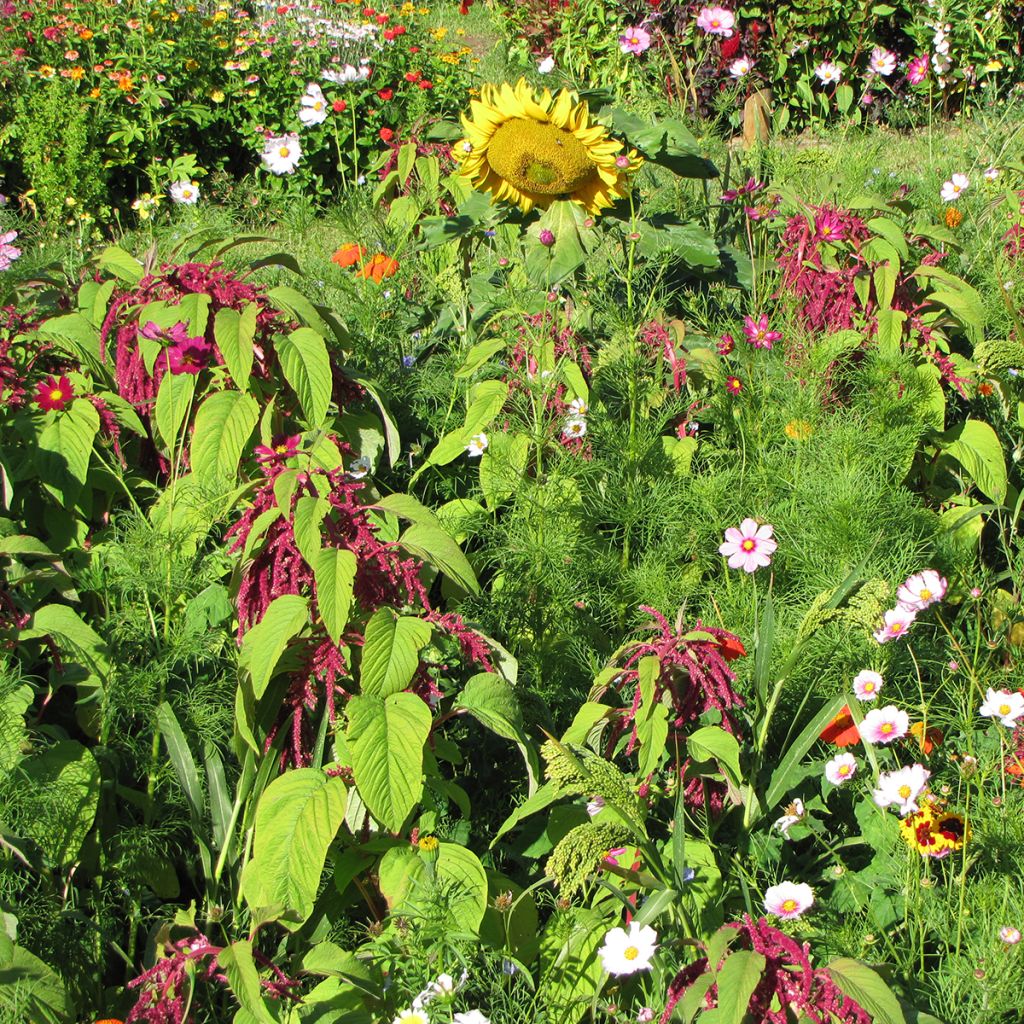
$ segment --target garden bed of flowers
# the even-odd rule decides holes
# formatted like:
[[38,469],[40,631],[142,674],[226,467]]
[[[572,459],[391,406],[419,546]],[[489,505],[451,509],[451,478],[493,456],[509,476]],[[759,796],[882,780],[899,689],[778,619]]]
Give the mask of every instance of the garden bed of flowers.
[[0,0],[0,406],[0,1024],[1020,1024],[1024,982],[1024,490],[1024,162],[1020,7],[955,3],[597,4],[582,1],[460,5]]

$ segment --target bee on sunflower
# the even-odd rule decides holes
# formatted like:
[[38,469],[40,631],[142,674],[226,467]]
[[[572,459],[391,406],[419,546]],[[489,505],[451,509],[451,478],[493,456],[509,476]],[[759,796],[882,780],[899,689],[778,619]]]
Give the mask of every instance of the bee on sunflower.
[[578,102],[578,95],[564,88],[554,97],[547,88],[538,96],[524,78],[515,84],[482,85],[479,98],[471,102],[471,117],[462,116],[465,138],[453,146],[453,156],[460,166],[459,171],[475,188],[492,194],[492,203],[504,199],[527,213],[536,208],[545,209],[558,199],[571,200],[595,215],[629,193],[629,179],[644,162],[634,149],[624,153],[624,144],[610,137],[607,129],[591,117],[587,102]]

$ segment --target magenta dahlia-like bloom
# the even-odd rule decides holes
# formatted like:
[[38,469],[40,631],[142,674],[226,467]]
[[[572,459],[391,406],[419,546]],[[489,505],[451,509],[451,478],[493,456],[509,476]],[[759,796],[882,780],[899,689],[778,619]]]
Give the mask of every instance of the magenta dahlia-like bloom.
[[208,365],[213,353],[213,346],[204,339],[200,338],[189,338],[184,341],[168,347],[163,355],[166,359],[167,368],[172,375],[185,374],[197,375]]
[[619,41],[621,52],[638,55],[643,53],[650,48],[651,42],[650,34],[644,29],[640,27],[625,27],[619,37]]
[[735,23],[735,17],[732,12],[724,8],[718,6],[702,8],[698,15],[696,26],[707,34],[718,35],[729,39],[733,34],[733,27]]
[[755,348],[771,349],[775,341],[781,339],[781,333],[769,329],[769,322],[766,314],[762,314],[756,322],[749,314],[744,319],[744,333],[747,341]]
[[719,548],[719,553],[728,559],[728,566],[734,569],[741,568],[748,573],[752,573],[759,568],[770,565],[772,555],[777,548],[777,543],[773,538],[773,527],[768,524],[759,525],[753,518],[748,517],[744,519],[739,527],[730,527],[724,532],[725,541]]
[[906,78],[910,84],[915,85],[922,83],[926,78],[928,74],[929,60],[927,55],[922,55],[914,58],[910,60],[907,66]]

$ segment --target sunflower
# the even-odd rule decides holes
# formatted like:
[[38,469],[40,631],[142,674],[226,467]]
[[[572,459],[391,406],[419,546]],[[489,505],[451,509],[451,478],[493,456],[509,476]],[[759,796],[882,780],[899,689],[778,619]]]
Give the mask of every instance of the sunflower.
[[963,816],[943,810],[938,805],[926,803],[916,812],[909,815],[900,822],[900,831],[907,845],[924,856],[940,859],[955,851],[959,851],[972,837],[971,829]]
[[607,129],[591,119],[587,102],[576,103],[577,95],[563,88],[554,98],[546,88],[538,98],[523,78],[514,87],[508,84],[482,86],[479,99],[471,102],[472,119],[463,115],[465,138],[453,147],[453,156],[460,165],[460,172],[478,189],[492,193],[492,202],[505,199],[528,213],[535,207],[546,208],[556,199],[570,199],[596,214],[628,193],[628,178],[643,162],[635,150],[623,153],[623,144],[609,137]]

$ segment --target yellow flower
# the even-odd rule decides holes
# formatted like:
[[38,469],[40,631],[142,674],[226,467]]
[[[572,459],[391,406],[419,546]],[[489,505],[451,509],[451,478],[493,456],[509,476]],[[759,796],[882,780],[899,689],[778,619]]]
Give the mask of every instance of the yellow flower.
[[408,17],[414,13],[416,9],[415,4],[407,0],[407,2],[403,3],[399,11],[400,15],[404,17]]
[[786,436],[797,441],[803,441],[809,438],[813,431],[812,426],[807,420],[795,419],[787,423],[784,429]]
[[442,41],[446,36],[448,32],[447,27],[441,26],[440,27],[433,29],[430,34],[435,41]]
[[192,71],[197,69],[199,65],[197,61],[192,58],[188,58],[184,64],[185,70]]
[[492,202],[506,200],[528,213],[535,207],[546,208],[557,199],[569,199],[596,214],[629,192],[629,176],[643,164],[635,150],[624,155],[622,143],[610,138],[605,127],[591,119],[587,102],[577,102],[578,96],[565,88],[554,97],[546,88],[538,98],[524,78],[515,85],[482,85],[479,99],[471,102],[472,117],[462,116],[465,138],[453,147],[453,158],[460,164],[459,173],[468,178],[475,187],[492,194]]
[[1003,65],[1001,61],[997,59],[992,59],[984,65],[983,70],[987,72],[995,72],[1003,69]]
[[209,98],[215,103],[220,103],[224,102],[225,98],[224,92],[216,88],[209,93]]
[[51,79],[56,73],[54,67],[43,63],[38,69],[39,76],[44,79]]

